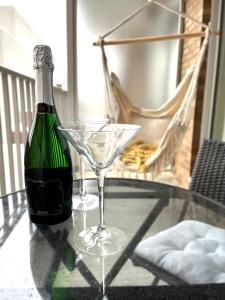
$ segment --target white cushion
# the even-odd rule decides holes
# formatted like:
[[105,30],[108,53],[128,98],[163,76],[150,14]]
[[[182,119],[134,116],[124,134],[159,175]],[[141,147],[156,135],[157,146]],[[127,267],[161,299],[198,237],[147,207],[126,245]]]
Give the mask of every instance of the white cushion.
[[172,227],[157,234],[139,243],[135,250],[135,254],[158,266],[176,276],[191,284],[218,283],[225,283],[225,230],[220,228],[197,221],[189,220],[185,220]]

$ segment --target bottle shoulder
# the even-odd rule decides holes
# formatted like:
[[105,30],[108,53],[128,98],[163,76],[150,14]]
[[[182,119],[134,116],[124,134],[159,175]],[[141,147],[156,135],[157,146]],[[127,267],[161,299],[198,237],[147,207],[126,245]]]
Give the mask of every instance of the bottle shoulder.
[[71,166],[71,160],[68,143],[63,136],[58,128],[59,124],[57,114],[53,111],[54,112],[42,113],[36,113],[33,119],[32,125],[30,131],[28,135],[25,153],[25,164],[31,165],[42,164],[47,167],[62,166]]

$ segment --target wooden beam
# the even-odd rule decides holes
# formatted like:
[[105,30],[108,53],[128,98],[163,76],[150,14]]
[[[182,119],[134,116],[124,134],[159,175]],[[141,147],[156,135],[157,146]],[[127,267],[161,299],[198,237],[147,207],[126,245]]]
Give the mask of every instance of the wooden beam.
[[[120,45],[138,43],[150,42],[159,41],[164,41],[177,39],[181,39],[194,38],[206,36],[204,31],[199,31],[201,32],[187,33],[176,34],[164,35],[157,35],[142,37],[138,37],[122,39],[108,40],[99,40],[98,42],[94,42],[93,45],[94,46],[101,46],[102,43],[104,46],[113,45]],[[215,35],[219,35],[219,32],[211,32],[211,34]]]

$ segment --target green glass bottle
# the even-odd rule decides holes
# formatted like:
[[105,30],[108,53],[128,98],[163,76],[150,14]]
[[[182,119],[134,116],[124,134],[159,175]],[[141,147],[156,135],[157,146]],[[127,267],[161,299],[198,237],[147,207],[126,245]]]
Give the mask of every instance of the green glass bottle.
[[53,67],[51,49],[47,46],[39,45],[34,48],[34,68],[36,72],[35,91],[36,98],[35,109],[32,125],[27,139],[24,162],[25,166],[25,186],[28,203],[30,220],[34,223],[39,224],[55,224],[63,222],[71,216],[72,198],[72,186],[73,182],[72,175],[72,163],[68,144],[65,138],[61,133],[58,128],[60,124],[56,109],[54,104],[52,79],[54,66]]

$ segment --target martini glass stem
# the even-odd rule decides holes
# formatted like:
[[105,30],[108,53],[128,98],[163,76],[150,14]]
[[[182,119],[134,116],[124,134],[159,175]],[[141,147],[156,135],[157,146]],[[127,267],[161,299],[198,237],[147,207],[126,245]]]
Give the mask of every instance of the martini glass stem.
[[83,211],[82,216],[83,230],[86,230],[86,212],[84,212]]
[[84,163],[82,155],[79,156],[80,172],[80,191],[81,201],[85,201],[86,194],[85,179],[84,172],[85,174],[84,169]]
[[106,171],[105,170],[101,170],[96,172],[97,180],[98,189],[99,201],[99,218],[98,231],[101,232],[105,231],[106,228],[104,218],[104,184]]

